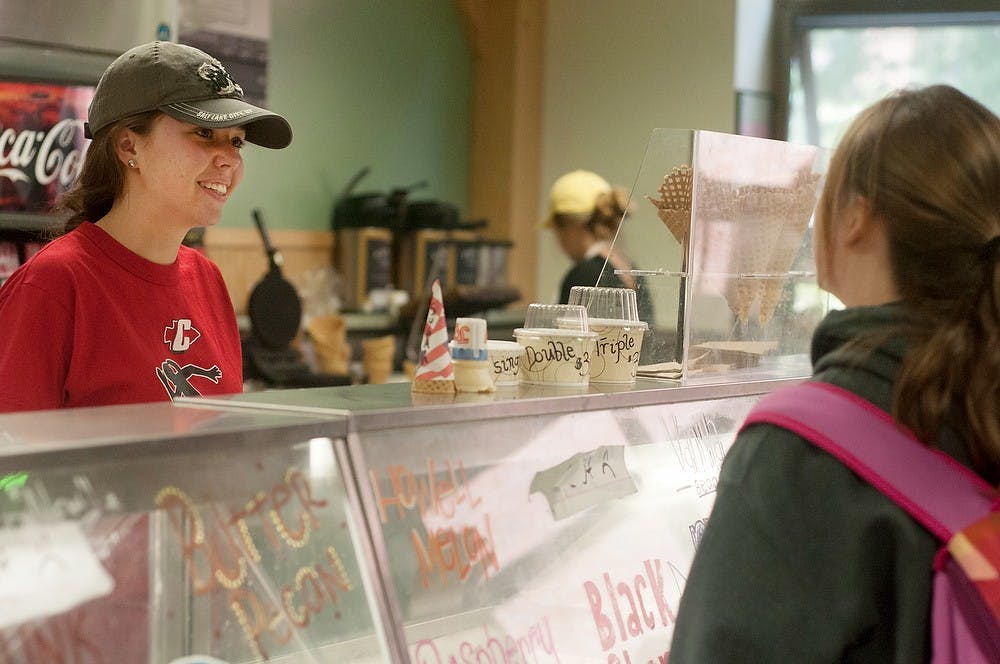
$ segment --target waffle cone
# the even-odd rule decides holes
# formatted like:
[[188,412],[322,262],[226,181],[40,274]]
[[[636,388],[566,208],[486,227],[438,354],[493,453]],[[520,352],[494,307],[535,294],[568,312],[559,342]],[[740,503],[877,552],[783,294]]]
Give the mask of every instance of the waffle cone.
[[411,391],[415,393],[430,394],[450,394],[455,392],[455,383],[453,379],[418,379],[413,380],[411,387]]
[[819,176],[810,174],[804,177],[800,176],[800,183],[796,189],[776,198],[781,224],[781,231],[775,242],[766,270],[769,275],[774,275],[762,284],[760,309],[758,315],[760,325],[765,326],[770,320],[783,294],[787,280],[786,275],[792,267],[801,247],[815,203]]
[[657,199],[646,195],[646,199],[656,207],[658,215],[676,241],[682,245],[686,244],[690,230],[692,202],[693,176],[693,169],[688,165],[681,165],[674,168],[664,176],[663,182],[658,189],[658,195]]
[[[726,272],[730,275],[723,293],[731,310],[735,313],[741,324],[747,325],[752,309],[761,287],[759,276],[769,258],[772,240],[779,229],[774,229],[766,210],[767,200],[764,192],[757,188],[740,187],[734,193],[730,192],[728,198],[720,203],[720,209],[725,210],[725,217],[733,227],[730,256]],[[718,195],[726,195],[723,188]]]

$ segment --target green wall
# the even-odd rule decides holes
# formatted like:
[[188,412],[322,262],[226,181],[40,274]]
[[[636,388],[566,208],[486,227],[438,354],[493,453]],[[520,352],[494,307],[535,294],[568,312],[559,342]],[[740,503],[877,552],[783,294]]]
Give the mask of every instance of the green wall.
[[381,191],[427,179],[429,186],[413,193],[412,199],[435,198],[456,204],[463,214],[468,210],[472,61],[464,30],[451,0],[273,0],[272,35],[268,80],[269,107],[287,117],[295,133],[292,146],[278,152],[252,146],[245,150],[246,177],[225,209],[221,226],[252,226],[251,209],[261,207],[268,227],[314,230],[328,230],[334,202],[353,175],[365,165],[372,169],[354,192]]

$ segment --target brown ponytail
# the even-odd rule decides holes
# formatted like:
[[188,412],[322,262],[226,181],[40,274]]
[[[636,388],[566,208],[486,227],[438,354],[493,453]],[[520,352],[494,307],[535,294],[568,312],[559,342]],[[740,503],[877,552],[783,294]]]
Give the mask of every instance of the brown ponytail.
[[868,108],[852,123],[833,156],[817,213],[832,221],[853,195],[865,197],[883,224],[888,238],[893,278],[911,322],[901,331],[911,343],[896,381],[893,415],[928,444],[937,441],[943,428],[949,425],[962,435],[976,470],[995,483],[1000,479],[1000,267],[991,240],[1000,234],[1000,119],[985,107],[950,86],[933,86],[897,93]]
[[993,258],[988,261],[975,261],[984,273],[982,286],[971,293],[964,311],[956,309],[954,316],[940,318],[936,326],[928,330],[923,339],[908,355],[897,380],[896,393],[896,416],[923,440],[935,440],[944,420],[956,421],[966,441],[966,448],[977,471],[995,483],[1000,482],[1000,262]]
[[622,187],[613,187],[610,192],[600,194],[595,201],[594,209],[588,225],[597,238],[604,240],[609,240],[613,238],[628,211],[628,195]]
[[125,179],[123,166],[118,157],[114,141],[121,129],[130,129],[140,135],[146,135],[151,130],[153,121],[160,115],[161,111],[151,111],[125,118],[99,131],[89,146],[79,178],[73,188],[62,197],[56,209],[57,213],[70,214],[63,228],[63,233],[69,232],[84,222],[96,222],[108,214],[115,200],[123,191]]

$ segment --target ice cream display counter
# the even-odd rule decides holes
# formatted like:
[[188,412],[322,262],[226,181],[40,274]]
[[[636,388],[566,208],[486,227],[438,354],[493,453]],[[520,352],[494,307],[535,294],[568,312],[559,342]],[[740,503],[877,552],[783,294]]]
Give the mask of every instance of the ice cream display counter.
[[490,394],[412,395],[407,384],[265,392],[242,395],[227,402],[250,409],[271,408],[300,413],[340,412],[349,418],[347,449],[374,552],[405,661],[425,664],[439,662],[666,662],[676,609],[690,562],[712,506],[719,466],[744,416],[761,395],[798,378],[763,378],[741,383],[674,387],[642,379],[628,391],[591,387],[584,391],[523,386]]
[[743,416],[760,395],[797,379],[763,379],[736,384],[673,386],[641,381],[628,391],[562,391],[536,387],[509,388],[490,395],[413,396],[407,384],[257,392],[224,399],[0,416],[0,662],[420,662],[664,662],[685,575],[712,504],[719,465]]

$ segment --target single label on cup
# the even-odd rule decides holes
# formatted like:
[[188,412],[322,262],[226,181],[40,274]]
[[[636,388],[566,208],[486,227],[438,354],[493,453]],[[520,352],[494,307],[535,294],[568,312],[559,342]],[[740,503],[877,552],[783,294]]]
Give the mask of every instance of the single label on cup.
[[591,319],[591,331],[597,333],[590,377],[591,382],[610,383],[630,383],[635,381],[638,366],[644,328],[628,321],[614,321]]
[[591,359],[593,352],[595,335],[589,333],[585,336],[562,333],[547,334],[543,331],[535,330],[515,331],[515,336],[523,349],[520,361],[520,382],[534,384],[549,385],[588,386],[591,370]]
[[522,349],[520,345],[514,342],[490,340],[487,342],[488,352],[488,359],[494,384],[498,387],[516,386],[519,382],[520,360]]

